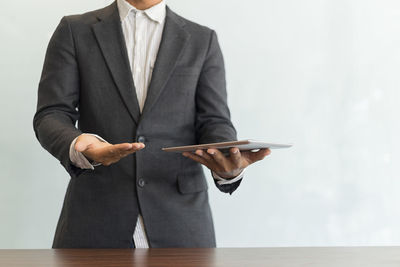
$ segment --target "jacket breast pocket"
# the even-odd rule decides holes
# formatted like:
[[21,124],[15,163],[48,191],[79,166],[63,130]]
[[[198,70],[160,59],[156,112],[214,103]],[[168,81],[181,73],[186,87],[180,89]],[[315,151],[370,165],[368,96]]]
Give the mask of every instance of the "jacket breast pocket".
[[193,172],[183,173],[178,175],[178,188],[180,193],[183,194],[188,194],[200,192],[205,191],[208,189],[208,185],[204,175],[202,171],[198,172]]

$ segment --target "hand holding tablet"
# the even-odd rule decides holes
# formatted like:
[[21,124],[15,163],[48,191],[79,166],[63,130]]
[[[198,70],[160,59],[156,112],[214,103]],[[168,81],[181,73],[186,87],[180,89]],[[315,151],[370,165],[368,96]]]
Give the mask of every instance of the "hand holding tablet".
[[272,149],[276,149],[289,148],[293,146],[292,144],[286,144],[268,143],[259,141],[251,140],[242,140],[240,141],[234,141],[224,142],[205,144],[196,145],[182,146],[174,147],[162,148],[163,151],[170,152],[176,152],[180,153],[185,152],[193,152],[197,150],[203,150],[213,148],[218,149],[222,151],[227,150],[230,148],[235,147],[242,151],[249,151],[262,149],[267,148]]
[[262,142],[251,140],[242,140],[240,141],[236,141],[216,143],[196,145],[173,147],[164,148],[161,150],[168,152],[174,152],[181,153],[185,156],[208,167],[212,172],[225,179],[232,179],[240,177],[240,173],[250,165],[263,159],[271,153],[270,149],[287,148],[291,147],[291,144],[278,144]]

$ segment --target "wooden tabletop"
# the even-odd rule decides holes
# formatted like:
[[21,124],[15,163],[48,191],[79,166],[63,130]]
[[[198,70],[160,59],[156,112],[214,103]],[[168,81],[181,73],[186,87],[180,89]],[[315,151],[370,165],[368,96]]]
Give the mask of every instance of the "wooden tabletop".
[[400,267],[400,247],[333,247],[329,248],[228,248],[206,249],[78,249],[36,250],[0,250],[0,267],[24,266],[45,267],[50,266],[63,267],[76,266],[117,267],[132,266],[145,267],[149,266],[170,267],[212,267],[216,266],[221,267],[290,267],[359,267]]

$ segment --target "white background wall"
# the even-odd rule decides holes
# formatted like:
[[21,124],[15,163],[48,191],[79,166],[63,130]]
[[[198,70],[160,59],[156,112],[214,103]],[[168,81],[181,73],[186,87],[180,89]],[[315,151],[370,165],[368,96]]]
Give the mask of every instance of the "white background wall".
[[[274,151],[268,159],[249,168],[241,187],[232,196],[221,194],[210,184],[210,196],[216,227],[218,245],[222,247],[271,246],[393,245],[400,245],[400,125],[397,117],[399,113],[400,57],[400,2],[395,0],[262,0],[252,1],[222,0],[166,0],[171,8],[183,16],[216,30],[225,56],[230,105],[233,119],[241,138],[253,138],[276,142],[294,142],[296,147],[288,150]],[[47,44],[52,33],[63,15],[80,13],[102,7],[111,1],[46,0],[36,1],[0,1],[0,123],[0,248],[50,248],[69,177],[59,163],[39,146],[32,129],[32,119],[35,109],[37,87]]]

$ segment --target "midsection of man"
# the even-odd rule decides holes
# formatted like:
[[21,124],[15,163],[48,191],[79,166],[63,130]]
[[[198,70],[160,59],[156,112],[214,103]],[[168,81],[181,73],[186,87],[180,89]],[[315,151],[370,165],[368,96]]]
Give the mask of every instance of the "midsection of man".
[[[60,160],[71,176],[56,232],[53,247],[129,247],[138,216],[142,215],[150,247],[215,247],[215,238],[207,192],[207,184],[200,164],[179,154],[162,152],[161,147],[232,140],[236,139],[236,132],[231,122],[226,100],[225,75],[222,55],[214,31],[184,19],[167,8],[162,37],[145,97],[140,99],[132,74],[133,69],[126,44],[116,2],[106,8],[80,15],[64,17],[50,41],[39,88],[38,109],[34,119],[35,132],[43,147]],[[80,169],[71,162],[69,156],[69,145],[83,133],[95,133],[112,144],[142,142],[146,145],[145,149],[129,155],[109,166],[98,166],[91,170]],[[231,185],[218,186],[221,191],[233,193],[241,181]],[[78,120],[78,130],[74,125]]]

